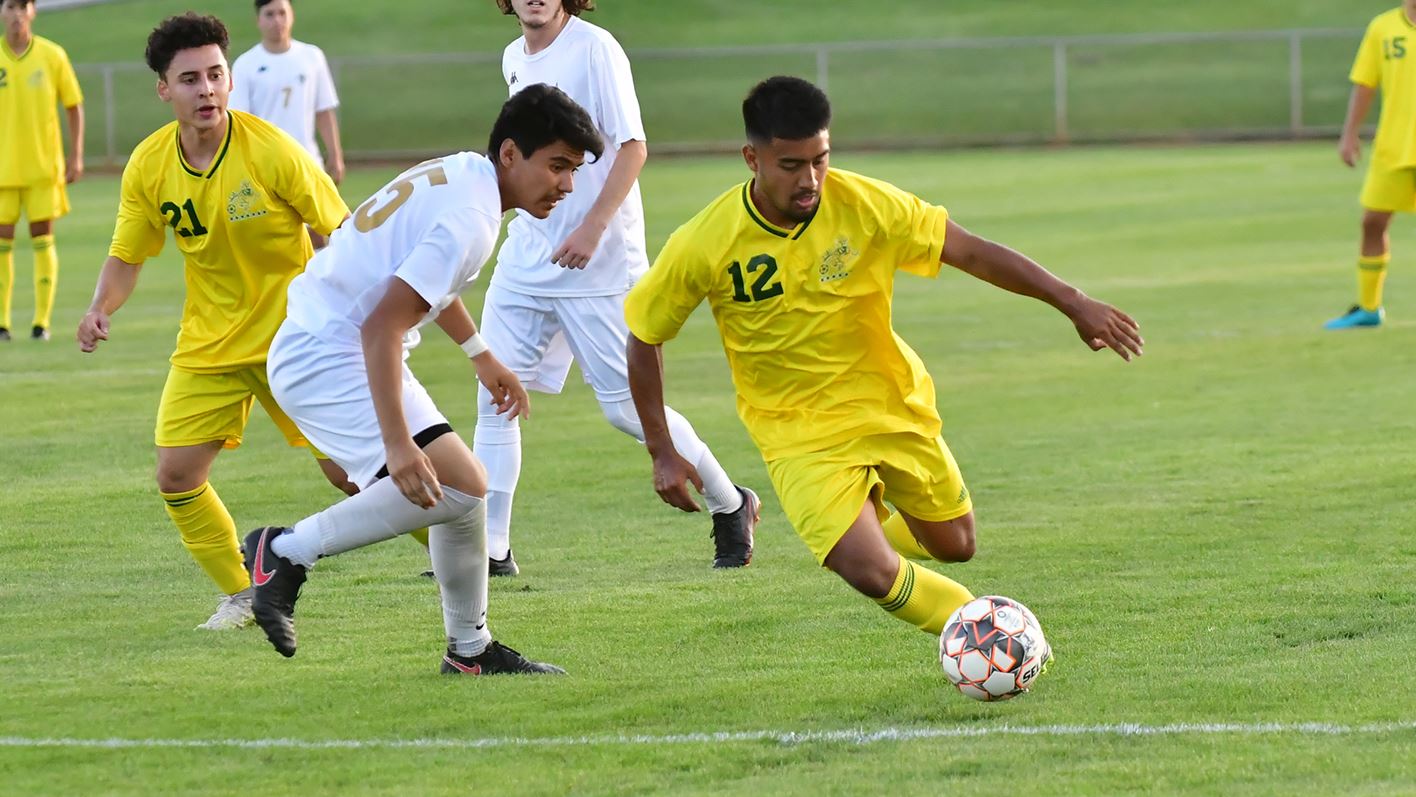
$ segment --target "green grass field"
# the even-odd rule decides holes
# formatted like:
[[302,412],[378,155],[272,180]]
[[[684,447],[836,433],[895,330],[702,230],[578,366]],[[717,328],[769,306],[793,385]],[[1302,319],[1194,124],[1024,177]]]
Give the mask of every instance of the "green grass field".
[[[256,631],[214,635],[190,630],[212,610],[216,594],[181,548],[152,486],[151,426],[181,303],[180,275],[171,248],[151,264],[99,353],[81,356],[70,340],[104,254],[118,187],[95,177],[75,188],[75,213],[58,228],[63,268],[54,342],[0,345],[0,446],[7,475],[0,496],[0,766],[6,794],[224,794],[266,791],[337,794],[743,794],[991,793],[1008,788],[1035,794],[1414,794],[1416,692],[1403,674],[1415,630],[1410,523],[1416,312],[1410,265],[1416,238],[1407,219],[1396,225],[1388,327],[1371,333],[1323,334],[1317,327],[1351,300],[1358,175],[1341,168],[1328,144],[837,156],[836,165],[891,179],[949,207],[960,223],[1018,247],[1142,321],[1148,353],[1136,364],[1088,351],[1052,310],[947,272],[935,284],[902,276],[895,322],[935,374],[947,437],[975,493],[981,542],[974,562],[945,569],[978,592],[1014,595],[1036,610],[1061,659],[1030,696],[1003,705],[976,705],[947,688],[930,638],[888,617],[819,568],[780,516],[762,465],[734,414],[731,387],[708,315],[701,311],[667,351],[670,403],[690,417],[731,473],[766,499],[754,565],[740,572],[712,572],[706,518],[682,516],[660,504],[650,488],[648,458],[603,421],[583,384],[534,403],[514,538],[523,576],[492,583],[491,625],[503,640],[569,669],[564,679],[446,679],[435,674],[442,626],[420,548],[401,539],[321,563],[300,602],[300,655],[282,660]],[[243,448],[222,455],[212,477],[242,528],[296,520],[336,498],[305,454],[289,450],[258,410]],[[651,245],[745,171],[731,158],[651,162],[644,179]],[[413,366],[464,435],[473,429],[472,374],[453,345],[429,338]],[[28,321],[29,254],[20,242],[16,320]],[[393,170],[355,172],[347,193],[356,202]]]
[[[1201,0],[1160,5],[1079,0],[1011,3],[963,2],[885,6],[866,0],[760,3],[749,0],[637,3],[607,1],[588,18],[612,31],[634,56],[637,87],[651,146],[720,147],[738,139],[738,103],[752,83],[774,72],[817,78],[815,53],[648,55],[645,50],[851,41],[1335,28],[1356,31],[1394,0],[1252,0],[1242,3]],[[488,0],[473,3],[437,0],[392,8],[324,0],[300,0],[295,35],[320,44],[336,63],[344,144],[352,154],[458,149],[478,138],[506,95],[498,55],[519,29]],[[882,144],[1045,140],[1054,134],[1053,53],[1047,44],[979,49],[889,48],[831,54],[827,75],[837,112],[833,130],[840,141]],[[1219,130],[1284,131],[1290,126],[1287,40],[1231,42],[1074,45],[1068,55],[1069,135],[1081,139],[1212,134]],[[153,98],[153,75],[140,65],[146,34],[160,18],[188,7],[173,0],[130,0],[109,5],[41,14],[37,30],[67,46],[89,101],[88,156],[95,161],[108,157],[102,62],[128,64],[113,74],[113,160],[118,161],[169,115]],[[1305,40],[1301,50],[1303,125],[1330,128],[1340,124],[1350,86],[1346,79],[1358,38],[1354,35]],[[232,58],[258,40],[249,0],[215,0],[201,9],[222,16],[232,29]],[[488,60],[457,63],[377,59],[433,53],[482,54]]]

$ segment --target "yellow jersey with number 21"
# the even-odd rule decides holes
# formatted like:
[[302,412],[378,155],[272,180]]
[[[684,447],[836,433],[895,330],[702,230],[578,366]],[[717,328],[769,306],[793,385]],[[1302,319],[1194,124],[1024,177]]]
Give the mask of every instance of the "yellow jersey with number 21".
[[230,110],[226,140],[206,170],[194,170],[183,158],[175,120],[150,136],[135,148],[123,173],[119,211],[109,255],[137,265],[161,252],[169,226],[184,257],[186,295],[173,366],[199,373],[216,373],[264,363],[271,341],[285,316],[288,283],[303,270],[313,251],[305,225],[326,236],[339,226],[349,211],[330,178],[297,142],[278,128],[250,114]]

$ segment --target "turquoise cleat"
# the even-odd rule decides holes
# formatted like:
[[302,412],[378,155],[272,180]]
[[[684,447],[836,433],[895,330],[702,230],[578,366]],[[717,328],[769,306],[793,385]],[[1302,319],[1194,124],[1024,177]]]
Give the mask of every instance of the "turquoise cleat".
[[1357,305],[1353,305],[1346,313],[1325,323],[1323,328],[1329,330],[1336,330],[1366,327],[1378,327],[1383,323],[1385,314],[1382,308],[1372,311],[1366,310]]

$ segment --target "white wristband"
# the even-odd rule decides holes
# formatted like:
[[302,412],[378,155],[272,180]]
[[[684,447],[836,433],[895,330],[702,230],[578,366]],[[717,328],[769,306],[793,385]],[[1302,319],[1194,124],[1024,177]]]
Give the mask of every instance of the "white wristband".
[[490,347],[485,342],[479,333],[475,333],[470,337],[459,345],[469,358],[474,358],[488,351]]

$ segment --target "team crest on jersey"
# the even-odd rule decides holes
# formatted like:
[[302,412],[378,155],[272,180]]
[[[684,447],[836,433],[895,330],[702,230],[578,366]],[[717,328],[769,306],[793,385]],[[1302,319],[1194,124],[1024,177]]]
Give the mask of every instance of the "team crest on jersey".
[[32,73],[28,80],[29,83],[32,88],[39,88],[45,83],[45,73],[42,71],[37,71]]
[[264,216],[267,212],[262,206],[262,197],[251,185],[249,181],[243,180],[239,188],[230,195],[228,199],[227,209],[229,221],[236,222]]
[[837,239],[835,244],[823,254],[819,267],[819,276],[820,282],[825,283],[845,278],[850,275],[855,258],[859,255],[859,251],[851,247],[849,240],[842,236]]

